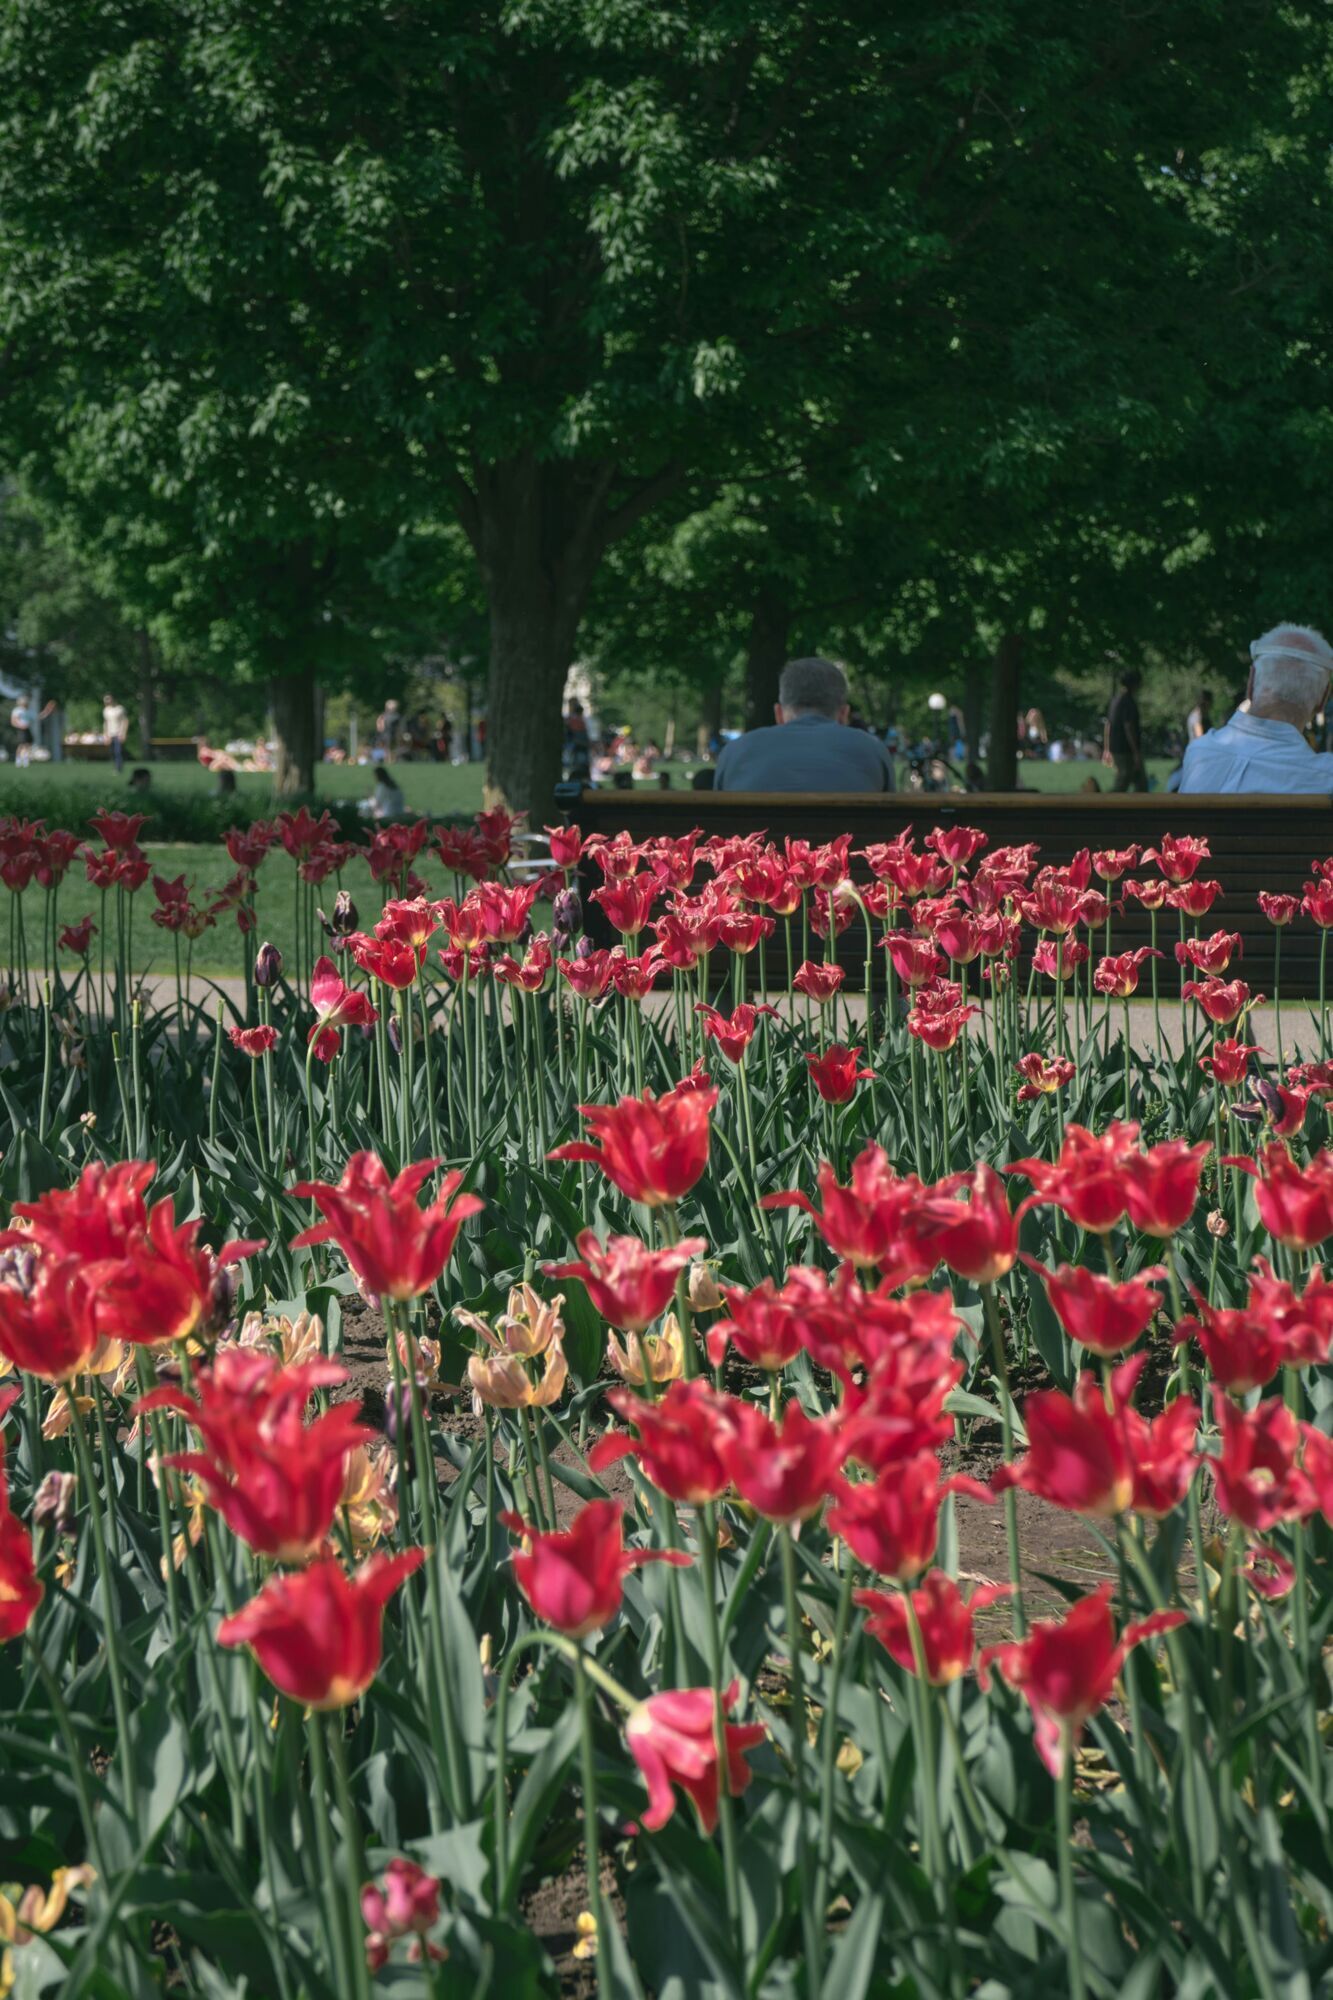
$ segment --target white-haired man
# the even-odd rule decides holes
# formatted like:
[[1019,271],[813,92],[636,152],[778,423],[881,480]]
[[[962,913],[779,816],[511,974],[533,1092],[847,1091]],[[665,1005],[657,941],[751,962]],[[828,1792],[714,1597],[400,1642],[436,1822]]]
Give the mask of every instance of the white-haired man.
[[1272,793],[1333,795],[1333,755],[1312,750],[1303,733],[1328,700],[1333,677],[1333,650],[1320,633],[1310,627],[1281,623],[1252,644],[1247,709],[1238,709],[1225,723],[1189,744],[1184,756],[1178,789],[1182,793]]

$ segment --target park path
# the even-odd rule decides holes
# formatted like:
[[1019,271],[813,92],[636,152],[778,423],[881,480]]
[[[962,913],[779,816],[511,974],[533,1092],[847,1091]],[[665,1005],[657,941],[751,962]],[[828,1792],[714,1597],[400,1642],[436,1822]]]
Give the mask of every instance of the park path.
[[[1287,1062],[1299,1056],[1311,1060],[1319,1051],[1317,1003],[1293,1000],[1282,1008],[1283,1051]],[[239,1013],[245,1006],[244,982],[235,975],[205,975],[195,972],[190,988],[192,1001],[212,1012],[219,991]],[[1277,1015],[1270,1003],[1253,1008],[1244,1025],[1243,1037],[1272,1061],[1277,1051]],[[1151,1004],[1135,999],[1130,1008],[1131,1032],[1136,1050],[1147,1053],[1154,1047],[1155,1033]],[[1171,1054],[1179,1055],[1185,1045],[1180,1006],[1174,998],[1161,1001],[1162,1035]],[[156,1009],[173,1010],[177,999],[174,978],[168,975],[147,975],[141,984],[145,997]],[[865,1013],[862,995],[851,994],[838,997],[838,1035],[860,1034]],[[804,1002],[786,993],[772,993],[768,1000],[788,1016],[803,1013]],[[672,1003],[669,989],[652,996],[646,1004],[656,1016],[669,1012]],[[1112,1038],[1120,1034],[1121,1010],[1117,1002],[1112,1019]],[[1214,1030],[1216,1037],[1238,1034],[1235,1028]],[[1189,1017],[1190,1034],[1197,1040],[1197,1024]],[[1100,1001],[1094,1009],[1094,1022],[1101,1023]],[[974,1020],[970,1032],[979,1032],[983,1023]],[[812,1023],[818,1010],[811,1010]]]

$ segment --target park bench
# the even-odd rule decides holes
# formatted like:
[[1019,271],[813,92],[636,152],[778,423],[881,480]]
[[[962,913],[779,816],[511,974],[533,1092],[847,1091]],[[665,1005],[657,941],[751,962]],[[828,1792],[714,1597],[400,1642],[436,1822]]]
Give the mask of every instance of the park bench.
[[[1207,836],[1213,857],[1199,872],[1220,880],[1224,888],[1202,930],[1225,928],[1242,935],[1243,958],[1232,970],[1257,991],[1272,993],[1275,933],[1255,901],[1259,889],[1300,895],[1315,858],[1333,854],[1333,802],[1313,796],[1128,794],[761,794],[584,789],[574,798],[564,786],[559,799],[567,818],[588,833],[613,834],[624,827],[637,840],[701,829],[706,836],[761,831],[777,843],[790,836],[821,844],[850,830],[853,850],[912,828],[919,841],[933,826],[974,826],[987,833],[992,848],[1036,841],[1043,862],[1066,863],[1080,850],[1154,845],[1162,832]],[[1303,914],[1284,932],[1280,959],[1283,995],[1317,994],[1323,933]],[[1150,918],[1132,900],[1113,920],[1116,951],[1150,942]],[[855,925],[838,943],[850,984],[863,981],[864,933]],[[1178,932],[1174,913],[1166,910],[1158,919],[1159,945],[1170,956]],[[782,953],[769,951],[766,968],[771,981],[779,975]],[[584,870],[584,896],[601,882],[596,869]],[[874,975],[877,988],[885,975],[880,951]],[[1172,991],[1175,961],[1164,974]],[[596,924],[601,912],[589,904],[589,919]]]

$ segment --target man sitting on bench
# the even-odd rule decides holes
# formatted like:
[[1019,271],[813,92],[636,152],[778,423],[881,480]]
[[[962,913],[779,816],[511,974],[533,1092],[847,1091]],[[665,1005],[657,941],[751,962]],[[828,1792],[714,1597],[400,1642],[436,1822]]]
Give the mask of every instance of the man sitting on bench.
[[1178,789],[1182,793],[1272,793],[1333,795],[1333,754],[1313,751],[1303,733],[1328,699],[1333,668],[1333,649],[1317,630],[1283,623],[1252,643],[1248,710],[1238,709],[1227,722],[1190,743],[1185,752]]
[[767,793],[850,793],[891,792],[895,789],[893,764],[883,744],[867,731],[848,726],[849,692],[842,668],[821,657],[790,660],[781,672],[774,725],[753,730],[726,745],[717,761],[714,788],[719,791]]

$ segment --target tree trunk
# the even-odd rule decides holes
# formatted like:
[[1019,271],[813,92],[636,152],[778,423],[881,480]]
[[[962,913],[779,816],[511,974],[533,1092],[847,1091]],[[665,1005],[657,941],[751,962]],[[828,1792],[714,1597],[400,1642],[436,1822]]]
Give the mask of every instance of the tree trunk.
[[538,827],[552,809],[553,792],[561,777],[563,737],[562,698],[584,602],[606,540],[605,503],[615,466],[573,467],[523,454],[486,469],[464,515],[486,585],[490,624],[486,727],[487,797],[526,812]]
[[138,633],[139,676],[138,695],[138,727],[141,758],[146,762],[152,758],[152,740],[156,730],[155,661],[153,643],[148,632],[141,628]]
[[750,730],[772,724],[781,671],[787,657],[791,617],[790,608],[780,587],[768,578],[759,585],[752,613],[748,640],[745,673],[746,710],[745,729]]
[[996,651],[992,685],[989,752],[987,766],[987,785],[989,790],[999,792],[1017,790],[1017,734],[1020,674],[1024,647],[1024,635],[1011,631],[1003,636]]
[[531,825],[540,826],[553,810],[554,791],[561,778],[563,738],[562,697],[572,654],[573,624],[554,610],[546,592],[517,589],[492,602],[486,725],[486,792],[513,810],[528,810]]
[[313,793],[316,761],[316,684],[313,669],[306,667],[274,678],[270,684],[270,696],[277,747],[274,781],[274,795],[287,796]]

